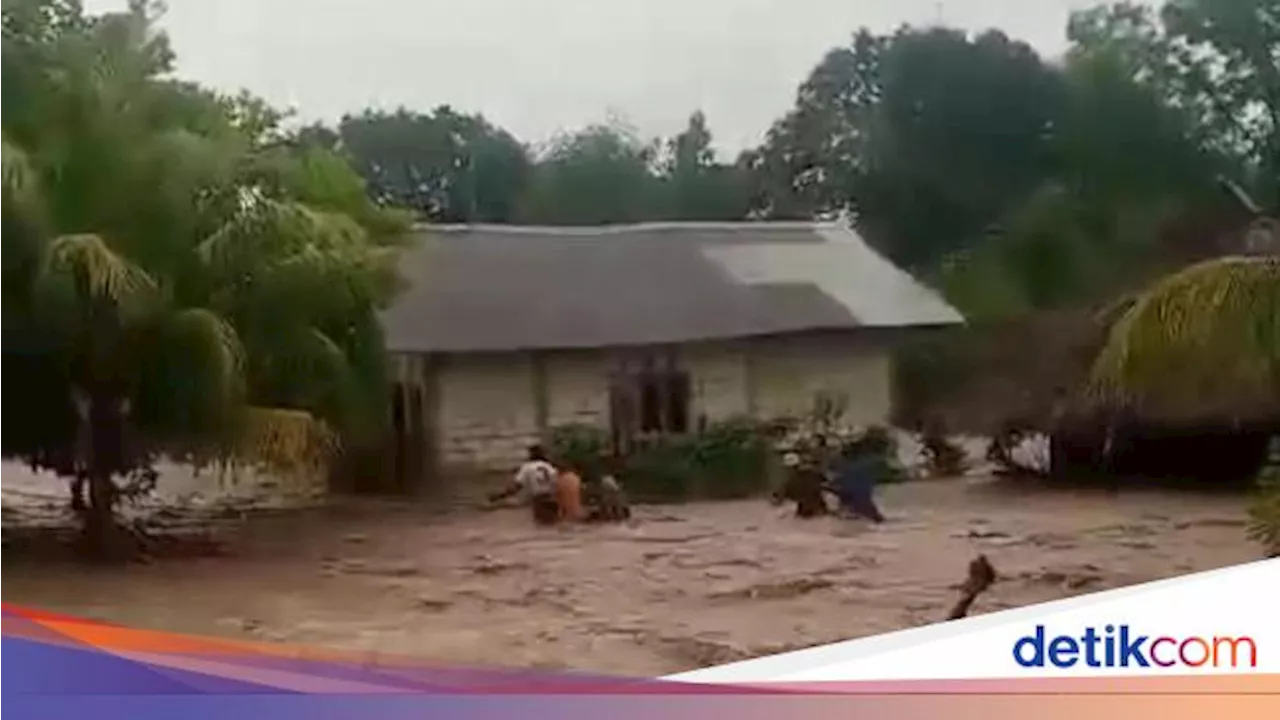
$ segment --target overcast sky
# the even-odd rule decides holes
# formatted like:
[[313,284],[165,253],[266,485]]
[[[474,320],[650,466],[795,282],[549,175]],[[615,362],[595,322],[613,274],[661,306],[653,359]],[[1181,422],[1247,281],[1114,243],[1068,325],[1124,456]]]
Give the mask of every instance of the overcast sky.
[[[246,88],[309,119],[332,120],[367,106],[429,108],[446,102],[461,110],[480,112],[531,143],[614,114],[622,116],[646,136],[676,132],[693,109],[704,109],[720,150],[732,152],[757,142],[770,123],[790,106],[796,86],[827,50],[845,42],[859,25],[887,31],[900,24],[944,23],[975,30],[995,26],[1053,56],[1065,48],[1065,25],[1069,10],[1096,4],[1095,0],[602,0],[170,0],[162,23],[176,47],[180,74],[224,90]],[[90,11],[124,7],[125,0],[85,0]]]

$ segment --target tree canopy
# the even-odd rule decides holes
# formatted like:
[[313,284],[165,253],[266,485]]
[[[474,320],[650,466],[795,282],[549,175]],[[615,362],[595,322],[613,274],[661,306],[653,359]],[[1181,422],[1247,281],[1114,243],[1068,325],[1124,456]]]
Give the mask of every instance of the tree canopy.
[[172,53],[147,4],[135,0],[125,12],[91,17],[73,0],[5,0],[3,17],[4,165],[4,363],[11,384],[4,413],[14,419],[4,437],[4,454],[93,482],[94,506],[111,503],[111,478],[145,467],[157,451],[180,455],[239,452],[248,427],[296,425],[294,418],[316,418],[348,438],[377,425],[382,416],[384,352],[375,313],[395,289],[392,255],[408,218],[375,204],[343,158],[324,148],[292,142],[269,107],[248,96],[227,97],[171,78]]

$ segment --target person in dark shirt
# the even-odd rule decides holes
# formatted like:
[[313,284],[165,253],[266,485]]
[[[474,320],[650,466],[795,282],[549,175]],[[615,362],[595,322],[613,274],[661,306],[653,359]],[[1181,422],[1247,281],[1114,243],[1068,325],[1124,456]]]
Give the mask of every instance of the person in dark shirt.
[[876,482],[888,472],[887,463],[884,457],[884,449],[874,437],[849,445],[835,469],[835,481],[827,487],[839,500],[841,506],[850,512],[878,523],[884,522],[885,518],[876,505],[873,496]]
[[806,462],[796,453],[789,453],[783,458],[787,474],[785,483],[772,497],[773,504],[781,504],[787,501],[796,502],[796,516],[802,518],[810,518],[826,515],[828,511],[824,495],[825,490],[824,485],[826,478],[820,467],[812,462]]

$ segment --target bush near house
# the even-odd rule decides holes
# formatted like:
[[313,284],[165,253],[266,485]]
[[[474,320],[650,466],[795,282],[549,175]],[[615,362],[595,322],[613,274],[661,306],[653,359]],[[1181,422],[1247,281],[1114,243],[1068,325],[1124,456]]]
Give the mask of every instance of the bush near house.
[[[638,437],[634,451],[616,461],[619,467],[608,467],[612,460],[611,440],[607,431],[588,425],[565,425],[552,429],[549,448],[553,461],[577,467],[590,486],[609,470],[616,473],[632,498],[642,502],[664,503],[706,499],[736,499],[761,495],[774,486],[781,472],[781,457],[784,452],[816,453],[814,439],[819,436],[798,421],[760,421],[744,417],[710,424],[700,432],[682,435],[655,435]],[[848,445],[877,432],[887,439],[884,468],[880,482],[900,482],[905,474],[896,459],[896,448],[884,428],[871,428],[837,435],[822,434],[825,451],[836,455]]]
[[576,468],[587,482],[594,482],[607,471],[607,465],[610,459],[611,442],[608,432],[595,426],[582,424],[567,424],[552,428],[548,450],[557,466],[570,465]]
[[888,428],[880,425],[861,427],[846,422],[845,417],[848,406],[848,398],[841,394],[819,393],[814,396],[812,406],[808,413],[800,417],[775,421],[782,437],[776,448],[784,452],[792,452],[825,466],[851,449],[861,455],[868,452],[879,453],[880,459],[877,482],[883,484],[903,481],[909,475],[900,462],[897,439]]
[[633,499],[649,502],[677,502],[703,498],[724,499],[746,497],[763,492],[769,486],[775,461],[774,432],[771,426],[752,420],[730,420],[711,424],[700,432],[686,435],[651,435],[636,438],[636,449],[618,461],[621,467],[608,468],[612,455],[610,437],[606,431],[587,425],[564,425],[552,430],[549,450],[556,463],[577,466],[589,484],[609,470],[616,472]]

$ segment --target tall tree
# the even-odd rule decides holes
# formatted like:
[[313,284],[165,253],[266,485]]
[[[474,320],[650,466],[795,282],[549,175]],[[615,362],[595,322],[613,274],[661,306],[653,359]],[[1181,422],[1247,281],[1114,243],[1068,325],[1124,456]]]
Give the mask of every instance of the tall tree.
[[712,134],[708,127],[705,115],[700,111],[695,111],[689,118],[686,128],[680,133],[668,141],[668,156],[665,163],[665,173],[671,176],[695,176],[702,171],[715,164],[715,154],[712,148]]
[[663,219],[693,221],[731,221],[744,219],[750,209],[750,187],[745,169],[735,165],[729,165],[718,162],[712,145],[713,137],[704,114],[699,110],[691,115],[685,129],[666,142],[660,175],[663,187],[663,202],[659,214]]
[[562,135],[554,140],[538,162],[534,175],[523,199],[520,216],[523,222],[534,224],[590,225],[644,221],[653,217],[660,201],[658,184],[653,169],[657,154],[656,144],[643,142],[628,128],[618,123],[592,125],[580,131]]
[[1046,141],[1062,106],[1060,77],[1027,46],[992,31],[972,38],[956,30],[903,28],[889,37],[859,31],[850,46],[830,52],[800,88],[795,109],[772,128],[757,164],[761,172],[776,178],[767,183],[771,214],[783,216],[816,214],[842,208],[855,210],[860,227],[894,259],[912,265],[928,265],[975,238],[1044,175],[1049,162]]
[[343,117],[338,129],[342,146],[375,195],[383,201],[415,209],[427,219],[440,222],[511,222],[531,167],[525,147],[515,138],[478,115],[461,114],[443,105],[427,115],[403,109],[390,113],[367,111],[360,115]]
[[883,94],[881,71],[883,58],[893,39],[863,29],[856,33],[848,47],[837,48],[827,53],[798,90],[795,107],[769,129],[763,147],[744,155],[741,161],[756,173],[758,211],[769,217],[795,219],[804,218],[849,205],[855,178],[863,169],[861,158],[864,122]]
[[1064,69],[1065,108],[1047,145],[1053,162],[1037,192],[1005,213],[981,242],[948,259],[941,273],[941,283],[955,301],[975,319],[1098,299],[1116,291],[1157,263],[1167,250],[1160,245],[1164,227],[1221,197],[1214,176],[1222,167],[1197,144],[1192,118],[1134,79],[1112,55],[1071,50]]
[[1276,0],[1169,0],[1157,11],[1145,5],[1124,3],[1102,6],[1073,15],[1068,32],[1082,52],[1106,53],[1124,61],[1135,77],[1193,116],[1199,140],[1208,149],[1241,162],[1244,178],[1258,188],[1261,201],[1272,208],[1280,204],[1280,3]]

